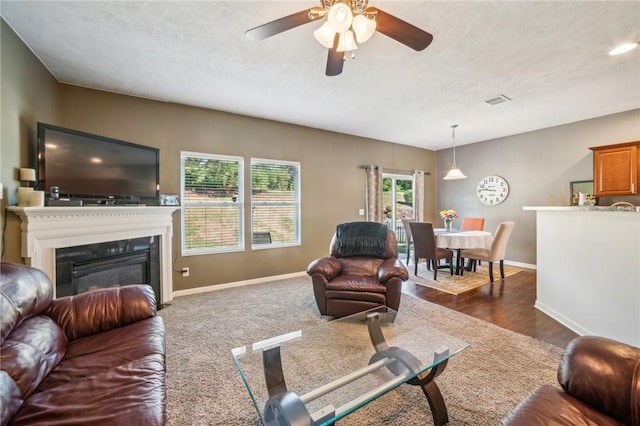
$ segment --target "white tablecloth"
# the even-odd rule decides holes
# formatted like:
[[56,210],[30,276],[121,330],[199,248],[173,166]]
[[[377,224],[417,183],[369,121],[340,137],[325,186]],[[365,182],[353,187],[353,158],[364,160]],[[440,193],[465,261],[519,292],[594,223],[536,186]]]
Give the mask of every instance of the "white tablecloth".
[[493,237],[491,233],[486,231],[455,231],[448,232],[443,228],[439,228],[434,230],[436,237],[437,246],[443,248],[457,249],[478,248],[490,248]]

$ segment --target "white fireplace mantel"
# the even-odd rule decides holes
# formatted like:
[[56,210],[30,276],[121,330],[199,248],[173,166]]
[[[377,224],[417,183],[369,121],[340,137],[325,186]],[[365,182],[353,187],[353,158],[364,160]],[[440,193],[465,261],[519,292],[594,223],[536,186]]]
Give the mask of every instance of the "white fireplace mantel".
[[173,228],[172,213],[180,207],[174,206],[132,206],[68,207],[18,207],[12,206],[7,209],[21,218],[22,243],[21,251],[26,264],[43,270],[50,278],[55,287],[56,268],[55,250],[60,248],[158,235],[161,236],[160,258],[161,296],[163,305],[172,300],[172,244]]

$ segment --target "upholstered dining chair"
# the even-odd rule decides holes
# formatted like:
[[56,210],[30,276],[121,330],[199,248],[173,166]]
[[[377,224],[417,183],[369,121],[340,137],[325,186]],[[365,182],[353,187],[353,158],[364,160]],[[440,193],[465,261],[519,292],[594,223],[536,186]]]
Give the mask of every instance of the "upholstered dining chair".
[[[481,260],[487,261],[489,264],[489,273],[490,281],[494,282],[493,269],[493,263],[499,261],[501,279],[504,279],[504,260],[506,253],[507,244],[516,222],[501,222],[498,226],[496,231],[490,249],[483,248],[463,249],[460,255],[462,259],[467,259],[480,261]],[[475,271],[475,262],[472,267]]]
[[[461,224],[461,230],[468,230],[483,231],[485,219],[484,218],[470,217],[463,217]],[[480,261],[469,260],[469,264],[468,264],[467,268],[470,268],[475,265],[476,261],[480,265]]]
[[415,220],[416,219],[410,218],[403,218],[401,219],[405,233],[406,238],[407,256],[406,264],[408,265],[410,258],[410,252],[413,245],[411,230],[409,223]]
[[484,227],[485,218],[465,217],[463,217],[462,220],[461,225],[461,229],[464,230],[473,230],[482,231]]
[[433,279],[436,280],[439,267],[439,260],[444,259],[448,259],[448,265],[452,276],[454,274],[453,265],[453,258],[454,254],[452,250],[443,248],[438,248],[436,242],[435,236],[432,223],[422,222],[410,222],[409,225],[411,229],[414,247],[414,275],[417,275],[418,264],[418,260],[422,258],[426,259],[427,265],[432,264],[434,271]]
[[398,312],[401,296],[402,283],[409,278],[408,271],[398,258],[398,247],[395,233],[385,225],[377,222],[349,222],[338,225],[330,243],[329,255],[312,261],[307,268],[307,273],[311,276],[314,294],[320,314],[338,318],[380,306],[386,306]]

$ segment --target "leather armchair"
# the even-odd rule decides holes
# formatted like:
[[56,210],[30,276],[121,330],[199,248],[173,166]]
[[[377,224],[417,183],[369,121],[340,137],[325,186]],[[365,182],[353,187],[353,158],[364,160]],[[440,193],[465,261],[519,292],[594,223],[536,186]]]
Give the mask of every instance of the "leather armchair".
[[398,311],[401,297],[402,282],[409,279],[408,271],[398,259],[398,251],[395,233],[387,228],[386,247],[385,253],[379,257],[355,254],[348,256],[341,255],[337,233],[333,235],[330,245],[329,255],[315,260],[308,266],[307,273],[311,276],[315,298],[321,314],[338,318],[380,306],[385,306]]
[[502,420],[501,425],[627,425],[640,426],[640,348],[632,346],[606,338],[594,336],[582,336],[576,338],[569,343],[560,362],[557,375],[561,389],[548,384],[540,387],[533,392]]

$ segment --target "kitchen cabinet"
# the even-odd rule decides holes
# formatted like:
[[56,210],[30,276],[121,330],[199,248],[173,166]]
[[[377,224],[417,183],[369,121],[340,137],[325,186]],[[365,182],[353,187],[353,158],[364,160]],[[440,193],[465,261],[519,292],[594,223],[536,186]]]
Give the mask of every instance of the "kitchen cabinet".
[[596,196],[639,195],[640,161],[640,141],[631,142],[609,145],[589,148],[594,152],[594,190]]

